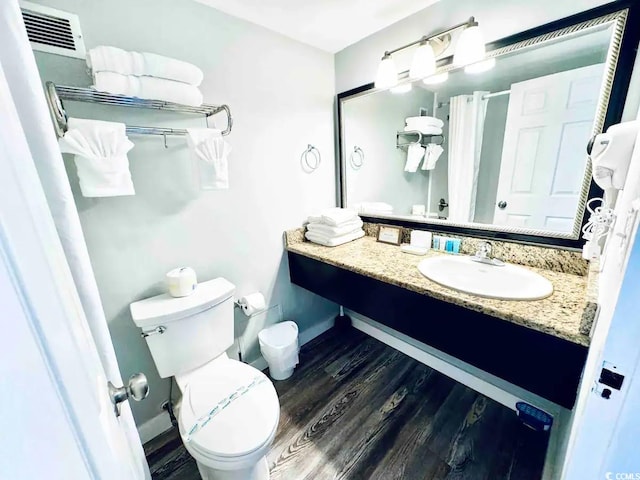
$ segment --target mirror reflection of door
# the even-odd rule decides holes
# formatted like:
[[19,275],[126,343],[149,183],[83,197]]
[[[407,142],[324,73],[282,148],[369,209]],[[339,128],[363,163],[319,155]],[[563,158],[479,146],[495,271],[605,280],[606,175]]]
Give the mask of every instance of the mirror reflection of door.
[[567,232],[572,230],[587,159],[585,147],[591,133],[604,65],[596,64],[516,83],[511,87],[494,218],[494,224]]

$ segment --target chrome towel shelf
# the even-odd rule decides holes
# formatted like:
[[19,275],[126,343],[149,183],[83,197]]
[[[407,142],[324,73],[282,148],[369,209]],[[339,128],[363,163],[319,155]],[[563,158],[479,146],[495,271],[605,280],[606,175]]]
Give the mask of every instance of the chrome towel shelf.
[[[206,119],[221,112],[225,112],[227,117],[227,128],[222,131],[222,135],[227,135],[232,131],[233,121],[229,105],[211,105],[205,104],[196,107],[158,100],[149,100],[97,91],[91,88],[57,85],[52,82],[46,82],[45,91],[49,107],[54,119],[54,125],[58,136],[62,137],[66,131],[68,118],[62,100],[78,101],[105,105],[152,109],[204,115]],[[127,134],[152,135],[166,136],[171,135],[184,135],[188,132],[184,129],[179,129],[160,127],[126,126]]]
[[[445,140],[444,135],[440,134],[435,135],[429,134],[423,134],[422,132],[415,130],[410,131],[398,131],[396,135],[396,148],[408,147],[410,145],[415,144],[424,145],[423,140],[424,138],[428,138],[430,140],[426,143],[432,143],[438,145],[443,145]],[[400,136],[410,136],[413,135],[418,137],[417,141],[410,142],[400,143]],[[439,141],[431,141],[435,138],[439,138]]]

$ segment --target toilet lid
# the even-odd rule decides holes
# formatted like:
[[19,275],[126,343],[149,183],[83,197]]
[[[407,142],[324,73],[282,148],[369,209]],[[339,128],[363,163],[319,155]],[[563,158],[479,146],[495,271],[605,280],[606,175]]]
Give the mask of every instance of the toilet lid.
[[193,447],[204,454],[217,457],[237,457],[249,454],[263,446],[276,428],[279,417],[279,403],[277,394],[271,382],[263,373],[248,365],[234,360],[230,360],[212,368],[204,375],[198,375],[185,386],[179,420],[182,437],[185,442],[190,442]]

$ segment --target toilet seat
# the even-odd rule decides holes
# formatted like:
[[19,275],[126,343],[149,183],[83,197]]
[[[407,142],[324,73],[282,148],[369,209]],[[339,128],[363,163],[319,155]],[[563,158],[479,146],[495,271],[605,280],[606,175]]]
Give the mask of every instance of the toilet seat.
[[217,464],[237,463],[245,458],[264,455],[263,448],[271,443],[277,429],[280,408],[277,394],[272,383],[263,373],[248,365],[234,360],[227,359],[223,362],[214,361],[192,372],[186,377],[181,378],[183,397],[179,415],[179,427],[185,445],[191,453]]

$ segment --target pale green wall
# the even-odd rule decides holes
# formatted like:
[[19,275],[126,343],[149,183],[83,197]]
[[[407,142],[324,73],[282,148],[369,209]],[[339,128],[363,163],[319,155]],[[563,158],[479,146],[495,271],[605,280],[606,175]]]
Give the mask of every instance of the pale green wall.
[[[335,205],[332,109],[334,90],[333,56],[192,1],[154,0],[127,1],[41,0],[37,3],[79,14],[87,48],[103,44],[134,50],[158,53],[195,63],[206,72],[202,88],[206,103],[229,103],[235,118],[234,130],[228,138],[233,150],[229,158],[230,190],[204,193],[194,187],[189,156],[184,138],[169,138],[169,148],[165,150],[161,138],[132,137],[136,147],[128,154],[137,196],[91,199],[80,196],[73,160],[65,160],[123,378],[141,370],[147,374],[151,389],[150,397],[141,403],[131,402],[138,425],[160,413],[160,404],[167,398],[169,383],[159,378],[147,347],[130,317],[128,303],[163,292],[162,275],[175,266],[190,265],[197,271],[200,281],[223,275],[237,286],[238,295],[257,290],[264,292],[270,305],[281,305],[284,318],[297,321],[302,331],[336,314],[336,305],[290,284],[282,237],[283,230],[300,226],[307,214],[316,209]],[[66,102],[71,115],[144,124],[175,126],[204,126],[204,120],[171,113],[109,108]],[[38,52],[36,56],[43,80],[82,86],[90,85],[83,61]],[[249,321],[236,312],[236,335],[243,335],[250,360],[256,356],[255,333],[267,321],[263,315]],[[309,142],[319,147],[324,159],[321,168],[312,175],[301,172],[298,158]],[[278,315],[269,315],[269,322],[277,320]]]

